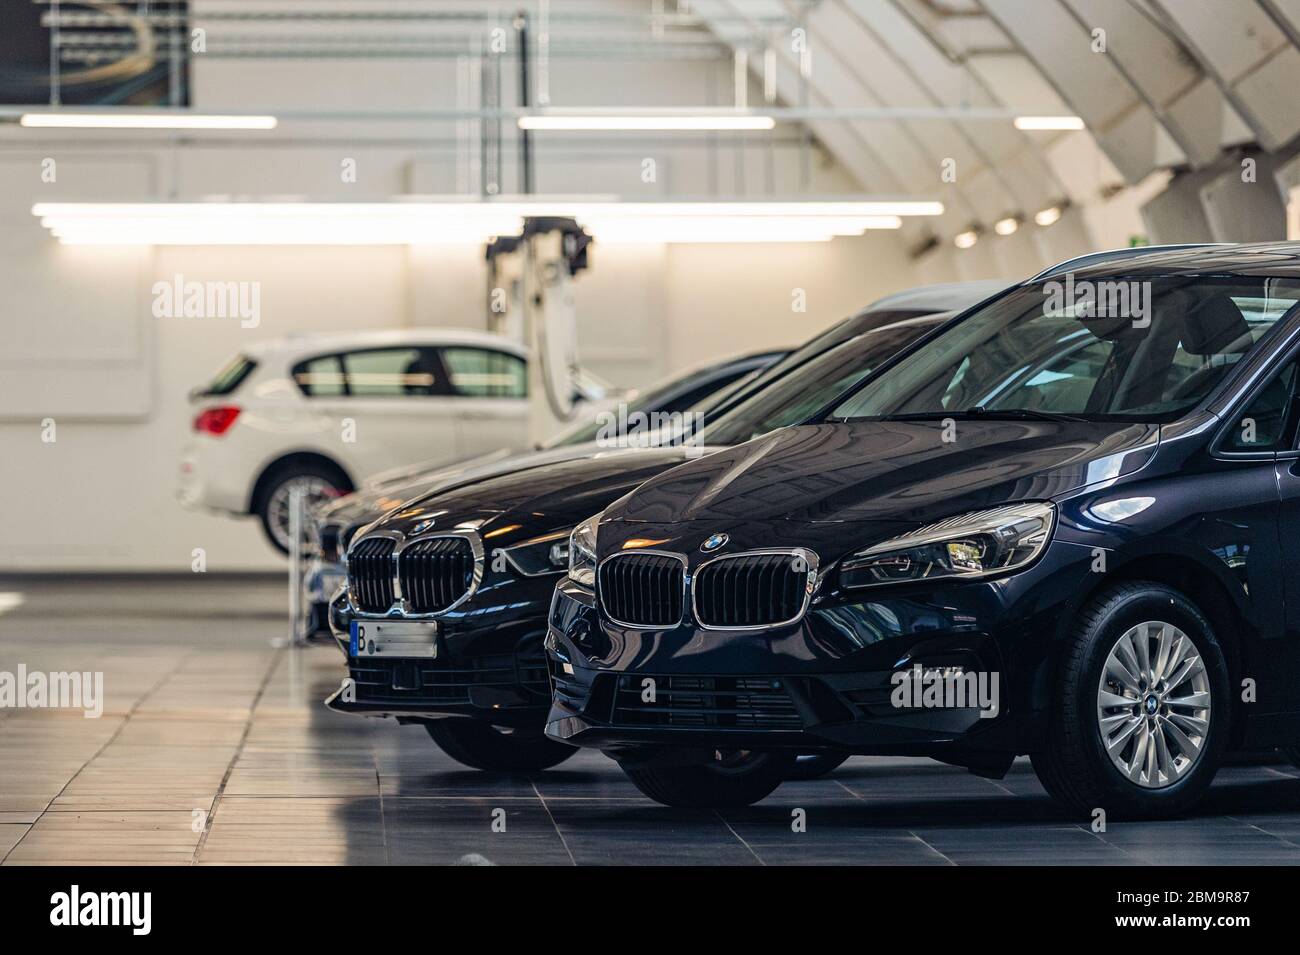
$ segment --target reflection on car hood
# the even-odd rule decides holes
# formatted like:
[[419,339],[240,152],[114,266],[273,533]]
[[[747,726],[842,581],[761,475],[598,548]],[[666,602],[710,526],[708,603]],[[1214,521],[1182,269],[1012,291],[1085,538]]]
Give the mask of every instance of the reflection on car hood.
[[653,479],[606,512],[607,521],[669,523],[712,520],[723,531],[739,522],[786,520],[809,523],[859,521],[930,522],[964,511],[1015,501],[1050,498],[1095,481],[1130,472],[1146,462],[1158,441],[1158,426],[1084,422],[961,420],[955,422],[955,435],[946,434],[942,422],[862,422],[807,425],[783,429],[682,466]]
[[336,500],[321,510],[317,518],[320,523],[335,523],[346,526],[371,522],[407,502],[440,489],[447,489],[466,483],[549,463],[588,457],[599,449],[593,443],[541,451],[533,451],[514,454],[498,452],[448,466],[435,467],[399,478],[392,478],[374,486],[365,486],[356,492]]
[[539,464],[437,490],[405,504],[378,523],[375,527],[407,533],[416,525],[431,520],[430,532],[472,526],[497,547],[570,526],[601,511],[611,502],[656,475],[700,454],[699,449],[672,448],[590,452],[561,461]]

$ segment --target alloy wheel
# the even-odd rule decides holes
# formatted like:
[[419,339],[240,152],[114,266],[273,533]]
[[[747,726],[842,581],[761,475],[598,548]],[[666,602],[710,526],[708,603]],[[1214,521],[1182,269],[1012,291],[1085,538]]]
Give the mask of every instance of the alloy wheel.
[[1121,635],[1109,652],[1097,688],[1097,720],[1103,746],[1115,767],[1131,782],[1146,789],[1162,789],[1179,782],[1200,759],[1209,735],[1212,703],[1209,680],[1201,654],[1189,636],[1173,624],[1163,621],[1146,621],[1130,628]]
[[268,522],[276,543],[287,551],[290,545],[290,508],[291,492],[296,488],[302,490],[305,509],[302,536],[304,544],[310,537],[309,523],[311,514],[319,507],[339,496],[340,491],[327,480],[310,474],[289,478],[275,487],[268,501]]

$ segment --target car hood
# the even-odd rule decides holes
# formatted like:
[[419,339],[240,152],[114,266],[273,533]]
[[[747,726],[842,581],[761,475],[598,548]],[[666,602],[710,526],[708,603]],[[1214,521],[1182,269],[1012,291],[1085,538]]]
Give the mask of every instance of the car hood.
[[514,469],[508,473],[463,481],[449,487],[443,487],[408,502],[362,533],[380,529],[410,534],[417,525],[424,525],[417,533],[435,533],[456,528],[473,528],[497,547],[573,525],[603,510],[609,503],[654,476],[701,454],[700,449],[667,448],[597,451]]
[[435,466],[399,477],[391,477],[378,484],[364,486],[356,492],[339,499],[321,510],[318,519],[321,524],[339,524],[345,526],[369,523],[408,502],[431,493],[550,463],[589,458],[598,449],[594,443],[540,451],[534,451],[512,454],[501,452],[485,455],[452,465]]
[[1093,482],[1131,472],[1148,460],[1158,441],[1159,426],[1085,422],[964,420],[955,422],[955,432],[945,432],[942,422],[864,422],[805,425],[780,430],[682,466],[652,479],[605,512],[606,522],[673,524],[698,521],[708,532],[727,531],[747,523],[799,522],[806,525],[869,521],[900,525],[930,523],[958,513],[1015,501],[1048,499]]

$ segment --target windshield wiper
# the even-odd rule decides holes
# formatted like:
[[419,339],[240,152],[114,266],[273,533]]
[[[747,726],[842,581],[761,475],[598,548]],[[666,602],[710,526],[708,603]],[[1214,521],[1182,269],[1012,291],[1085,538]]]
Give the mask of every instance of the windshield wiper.
[[932,411],[888,414],[880,416],[877,420],[888,421],[919,421],[968,418],[1059,421],[1081,422],[1088,420],[1078,416],[1062,413],[1019,408],[1005,409],[992,409],[981,406],[975,406],[967,409],[948,411]]
[[1077,415],[1033,409],[1016,408],[1006,409],[996,408],[992,409],[982,406],[972,406],[974,407],[955,413],[959,416],[994,418],[1004,418],[1024,420],[1068,421],[1079,422],[1087,420]]

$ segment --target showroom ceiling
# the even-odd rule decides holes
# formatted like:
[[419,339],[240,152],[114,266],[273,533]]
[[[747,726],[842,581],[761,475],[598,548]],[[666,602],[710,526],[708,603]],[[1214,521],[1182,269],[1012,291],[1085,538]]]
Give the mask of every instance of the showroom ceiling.
[[[859,195],[940,199],[943,215],[903,225],[909,242],[957,240],[989,230],[1008,235],[1023,223],[1055,221],[1063,209],[1145,183],[1150,195],[1173,175],[1196,175],[1199,190],[1244,148],[1281,169],[1300,130],[1300,2],[1294,0],[975,0],[523,0],[513,3],[452,4],[402,0],[304,0],[300,3],[205,0],[178,14],[157,4],[152,12],[94,3],[65,3],[58,13],[61,68],[69,75],[127,61],[149,31],[119,29],[123,15],[165,31],[174,15],[207,30],[205,56],[217,60],[464,60],[481,56],[492,30],[512,31],[517,9],[529,15],[532,103],[518,102],[513,61],[492,83],[458,78],[456,90],[434,89],[420,110],[405,102],[307,111],[312,118],[342,120],[392,138],[391,120],[419,125],[421,135],[446,135],[454,121],[460,138],[470,122],[496,116],[510,125],[549,120],[523,114],[577,107],[571,86],[552,102],[551,67],[585,61],[624,64],[631,74],[647,61],[714,61],[721,77],[734,76],[734,90],[685,104],[679,95],[641,91],[642,102],[617,102],[614,112],[634,113],[666,102],[679,109],[701,109],[701,123],[760,115],[776,129],[764,135],[803,150],[805,166],[832,156]],[[1048,118],[1047,129],[1023,128],[1017,118]],[[154,43],[156,62],[167,63],[166,44]]]

